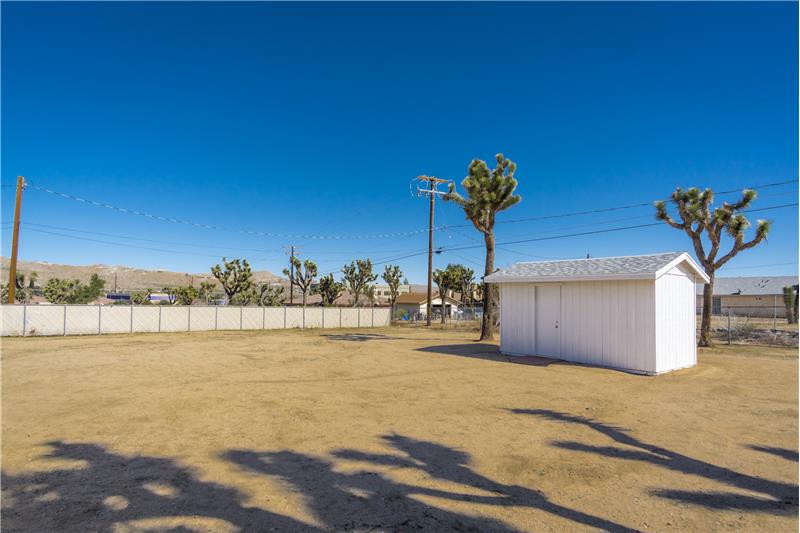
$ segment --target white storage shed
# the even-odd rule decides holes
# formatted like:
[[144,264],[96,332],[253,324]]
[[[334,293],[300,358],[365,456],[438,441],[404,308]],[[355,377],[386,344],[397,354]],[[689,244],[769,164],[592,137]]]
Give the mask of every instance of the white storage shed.
[[500,285],[500,352],[510,355],[537,355],[646,374],[657,374],[696,365],[695,283],[708,283],[708,277],[686,252],[672,252],[649,255],[519,263],[491,274],[484,281]]

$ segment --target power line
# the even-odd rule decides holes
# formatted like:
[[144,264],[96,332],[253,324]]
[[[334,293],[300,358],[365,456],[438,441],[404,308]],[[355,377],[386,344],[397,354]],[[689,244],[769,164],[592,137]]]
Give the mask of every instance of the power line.
[[85,234],[94,235],[146,242],[175,245],[187,247],[208,248],[213,248],[225,250],[246,251],[265,253],[280,253],[279,250],[260,249],[252,248],[229,247],[213,245],[198,244],[194,243],[190,244],[174,241],[170,241],[142,238],[102,232],[97,232],[66,227],[41,224],[29,222],[22,222],[22,226],[34,226],[40,228],[46,228]]
[[[206,254],[173,250],[150,247],[139,246],[130,244],[109,241],[55,232],[33,228],[28,228],[30,231],[79,240],[129,248],[134,248],[173,254],[197,256],[219,258],[219,254]],[[263,258],[257,258],[254,260],[263,260]]]
[[[564,238],[597,234],[621,231],[625,230],[664,225],[664,222],[653,222],[655,223],[644,224],[622,227],[568,234],[517,240],[497,243],[499,245],[507,245]],[[748,210],[745,212],[751,212],[764,211],[788,207],[797,206],[799,203],[793,203]],[[451,250],[459,250],[477,248],[482,245],[475,245],[473,246],[464,246],[448,249]]]
[[408,231],[374,234],[348,235],[295,234],[271,232],[247,229],[239,229],[176,218],[153,214],[145,211],[116,206],[103,202],[88,199],[67,193],[57,191],[34,184],[27,183],[32,189],[93,206],[107,209],[122,213],[139,216],[155,220],[199,228],[225,231],[267,237],[297,239],[324,240],[370,239],[393,238],[423,233],[429,231],[428,229],[420,229]]
[[[541,220],[555,219],[575,216],[579,216],[607,212],[623,210],[642,207],[653,207],[653,201],[620,206],[556,214],[497,221],[496,224],[508,224]],[[797,183],[797,180],[788,180],[784,181],[765,184],[745,188],[757,190],[793,183]],[[730,189],[732,190],[721,191],[714,194],[717,195],[728,194],[741,191],[743,189]],[[471,224],[461,224],[453,227],[471,227]],[[664,202],[670,199],[665,197]]]
[[[93,206],[107,209],[126,214],[130,214],[164,222],[179,224],[197,228],[217,230],[267,237],[320,240],[372,239],[393,238],[418,235],[429,232],[430,228],[418,229],[405,231],[375,234],[345,235],[289,234],[246,229],[231,228],[222,226],[197,222],[154,214],[140,210],[125,208],[50,189],[27,181],[27,186],[34,190]],[[627,205],[548,215],[496,221],[497,224],[509,224],[541,220],[554,219],[629,209],[648,206],[653,206],[651,201]],[[748,188],[757,190],[794,183],[798,180],[786,180],[753,186]],[[432,229],[473,227],[470,223],[446,226],[437,226]],[[717,192],[717,195],[738,192],[742,189],[733,189]]]

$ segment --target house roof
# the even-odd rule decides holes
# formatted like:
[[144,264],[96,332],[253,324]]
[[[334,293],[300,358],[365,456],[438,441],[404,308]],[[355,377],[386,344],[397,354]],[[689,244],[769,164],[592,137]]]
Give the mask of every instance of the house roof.
[[[727,278],[723,277],[715,279],[713,295],[717,296],[734,295],[781,295],[784,286],[793,286],[798,284],[798,276],[755,276],[753,277],[731,277]],[[698,286],[697,293],[702,294],[703,290],[702,286]]]
[[[427,302],[427,293],[409,292],[410,293],[399,294],[395,303],[398,304],[422,304]],[[459,303],[458,301],[449,297],[445,297],[446,302],[453,303]],[[432,299],[436,299],[439,298],[439,293],[437,292],[432,294]]]
[[659,254],[566,260],[517,263],[505,269],[500,270],[486,277],[485,281],[492,283],[535,282],[583,281],[604,280],[655,279],[679,264],[686,264],[703,283],[708,281],[707,276],[686,252],[669,252]]

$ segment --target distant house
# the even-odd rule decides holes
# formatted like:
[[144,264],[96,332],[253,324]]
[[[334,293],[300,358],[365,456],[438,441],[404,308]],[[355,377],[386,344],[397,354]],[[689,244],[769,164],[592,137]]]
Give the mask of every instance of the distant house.
[[[399,295],[395,303],[395,316],[404,313],[410,318],[420,319],[425,318],[427,310],[427,293],[411,292]],[[452,317],[458,310],[460,302],[452,298],[444,296],[444,312],[446,317]],[[433,315],[441,316],[443,301],[439,294],[435,293],[432,297],[431,303]]]
[[[377,302],[384,303],[389,301],[391,297],[391,292],[389,286],[386,284],[373,284],[375,298]],[[411,286],[402,284],[398,286],[398,295],[405,294],[411,292]]]
[[[729,310],[733,315],[786,318],[783,300],[783,286],[798,286],[798,276],[756,276],[747,277],[716,278],[712,298],[712,314],[721,315],[727,314]],[[696,289],[696,303],[698,310],[702,308],[703,285],[698,285]]]

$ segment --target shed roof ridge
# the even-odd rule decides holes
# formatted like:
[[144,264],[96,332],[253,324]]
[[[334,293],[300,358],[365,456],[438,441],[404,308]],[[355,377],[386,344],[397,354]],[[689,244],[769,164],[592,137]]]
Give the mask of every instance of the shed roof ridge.
[[647,257],[652,257],[656,256],[674,254],[677,256],[688,252],[682,251],[669,251],[665,252],[642,254],[613,256],[593,257],[583,257],[571,259],[557,259],[533,261],[520,261],[513,264],[534,264],[549,263],[562,262],[585,261],[595,260],[618,259],[624,258]]

